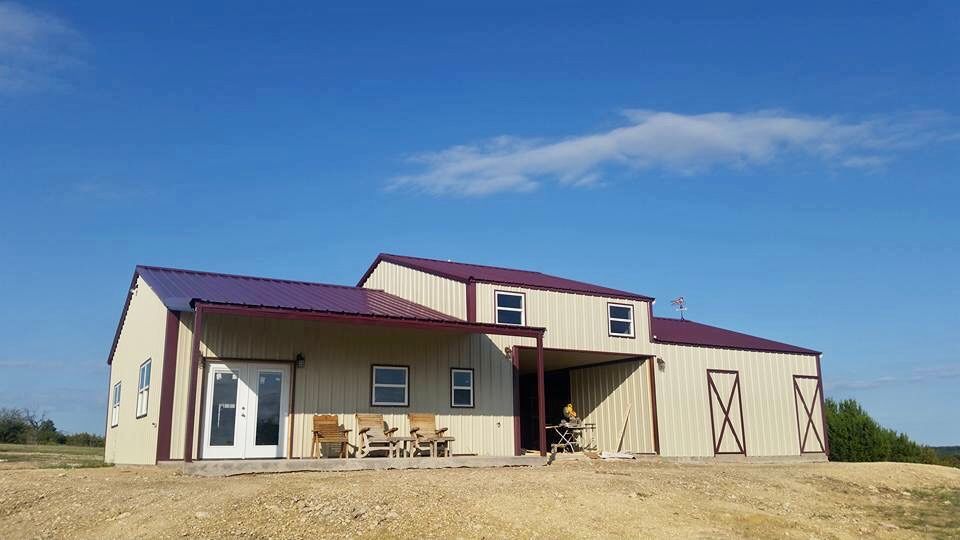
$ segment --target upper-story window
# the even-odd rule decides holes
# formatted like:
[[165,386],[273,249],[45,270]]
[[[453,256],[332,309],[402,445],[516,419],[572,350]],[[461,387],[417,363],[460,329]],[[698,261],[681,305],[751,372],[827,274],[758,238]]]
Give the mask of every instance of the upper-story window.
[[149,359],[140,366],[139,371],[136,416],[138,418],[146,416],[148,412],[149,395],[152,361]]
[[514,293],[499,291],[495,291],[496,311],[496,324],[525,325],[525,295],[521,293]]
[[634,337],[634,327],[633,320],[634,310],[632,305],[628,304],[618,304],[610,303],[608,306],[608,319],[609,335],[613,336],[628,337]]

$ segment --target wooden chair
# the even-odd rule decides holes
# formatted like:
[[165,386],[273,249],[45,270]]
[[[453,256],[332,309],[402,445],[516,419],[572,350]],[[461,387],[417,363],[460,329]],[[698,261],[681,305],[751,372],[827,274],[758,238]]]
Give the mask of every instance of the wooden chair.
[[365,457],[374,452],[386,451],[388,457],[396,457],[400,440],[392,435],[399,429],[397,427],[384,430],[385,424],[383,414],[368,414],[356,413],[358,433],[361,441],[358,450],[358,457]]
[[449,428],[436,429],[436,418],[435,414],[409,413],[408,418],[411,436],[414,437],[413,450],[414,455],[421,453],[425,450],[429,450],[432,457],[439,457],[441,451],[445,458],[451,456],[451,444],[456,438],[444,435]]
[[349,443],[347,435],[351,430],[343,428],[339,423],[337,415],[313,415],[313,432],[311,457],[316,458],[321,456],[322,452],[320,448],[320,444],[340,444],[340,448],[339,457],[343,458],[347,457],[347,447]]

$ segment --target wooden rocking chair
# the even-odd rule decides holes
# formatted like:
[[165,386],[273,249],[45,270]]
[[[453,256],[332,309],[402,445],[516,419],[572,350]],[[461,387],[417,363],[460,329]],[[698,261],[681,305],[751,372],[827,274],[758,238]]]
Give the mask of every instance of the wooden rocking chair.
[[343,428],[339,423],[337,415],[313,415],[313,432],[311,457],[316,458],[322,456],[321,444],[340,444],[339,458],[347,458],[347,447],[349,443],[347,435],[351,430]]

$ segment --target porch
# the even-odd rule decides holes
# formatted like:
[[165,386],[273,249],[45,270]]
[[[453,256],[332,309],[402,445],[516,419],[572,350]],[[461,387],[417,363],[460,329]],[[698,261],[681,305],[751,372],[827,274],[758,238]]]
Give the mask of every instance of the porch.
[[[210,470],[357,470],[387,468],[424,468],[476,466],[504,466],[515,462],[488,458],[515,457],[513,387],[517,369],[510,355],[488,337],[493,333],[519,342],[541,342],[542,329],[468,323],[464,321],[415,321],[260,308],[199,304],[194,314],[183,313],[179,343],[191,343],[189,359],[181,357],[183,369],[178,371],[168,456],[158,455],[158,462],[182,459],[189,468],[192,463],[211,463]],[[357,414],[382,414],[386,428],[396,428],[398,437],[409,435],[411,413],[434,414],[438,428],[445,428],[454,440],[451,458],[431,459],[436,463],[423,465],[423,458],[349,458],[350,464],[335,458],[311,459],[314,415],[334,415],[348,433],[347,455],[356,456],[360,442]],[[320,445],[323,456],[338,456],[339,449],[328,444]],[[237,460],[249,461],[255,465],[239,467]]]
[[213,460],[202,460],[183,464],[183,473],[196,476],[231,476],[249,474],[301,472],[308,471],[338,472],[376,470],[399,470],[422,469],[522,467],[544,466],[548,464],[548,457],[535,455],[523,456],[456,456],[439,459],[427,457],[401,458],[375,458],[275,459]]

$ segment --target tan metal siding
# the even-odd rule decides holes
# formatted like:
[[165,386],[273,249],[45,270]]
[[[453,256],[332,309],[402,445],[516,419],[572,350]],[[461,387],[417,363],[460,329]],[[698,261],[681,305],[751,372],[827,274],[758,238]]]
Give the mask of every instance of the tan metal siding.
[[[650,354],[648,306],[646,302],[625,300],[577,294],[503,286],[478,282],[477,287],[477,322],[495,323],[495,291],[521,292],[525,294],[525,314],[527,326],[545,327],[544,347],[549,348],[643,354]],[[634,306],[634,338],[609,336],[607,303],[628,304]]]
[[[739,370],[747,456],[782,456],[800,454],[794,400],[793,375],[816,375],[816,356],[731,350],[714,348],[661,344],[654,344],[654,352],[665,361],[664,369],[655,369],[661,453],[665,456],[714,456],[706,373],[707,369]],[[817,428],[822,433],[821,418],[815,418]]]
[[597,443],[599,451],[616,451],[624,425],[625,414],[630,410],[622,447],[623,451],[642,453],[654,453],[649,372],[646,361],[630,361],[570,370],[571,397],[575,408],[585,423],[596,423]]
[[[309,456],[312,414],[337,414],[346,427],[352,429],[351,440],[356,443],[355,412],[382,412],[389,426],[408,432],[406,417],[407,412],[433,412],[439,414],[438,423],[457,439],[453,449],[455,453],[473,453],[485,455],[512,455],[514,450],[513,435],[512,360],[484,335],[459,335],[372,327],[364,328],[303,321],[289,321],[209,315],[206,319],[202,352],[209,357],[288,360],[301,352],[306,359],[305,367],[296,370],[293,425],[294,457]],[[372,407],[370,403],[371,367],[374,363],[410,366],[410,408]],[[473,367],[475,375],[475,409],[450,408],[450,371],[452,367]],[[176,396],[172,458],[183,456],[183,419],[186,409],[186,380],[188,369],[183,369]],[[181,348],[181,365],[188,366],[189,348]],[[181,343],[189,343],[188,330],[181,333]],[[181,317],[191,325],[192,317]]]
[[[174,392],[174,402],[171,426],[171,447],[170,458],[176,460],[183,459],[184,455],[183,449],[186,425],[185,418],[187,406],[191,356],[193,334],[192,330],[193,326],[194,314],[189,312],[181,312],[180,319],[177,359],[177,371]],[[198,409],[195,418],[200,419],[200,388],[198,383],[197,401]],[[198,381],[200,381],[198,369]],[[195,440],[199,437],[195,434]]]
[[[108,389],[105,459],[109,463],[128,464],[154,464],[156,459],[157,428],[162,383],[163,353],[167,309],[142,278],[138,278],[122,327],[110,371],[110,381]],[[136,418],[137,388],[139,380],[139,368],[146,359],[151,359],[151,377],[147,416]],[[117,382],[121,382],[121,396],[118,427],[110,427],[113,387]]]
[[381,261],[364,284],[365,288],[379,289],[455,317],[466,319],[466,284],[388,262]]

